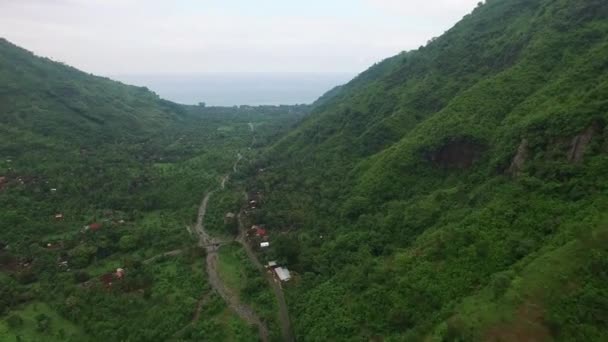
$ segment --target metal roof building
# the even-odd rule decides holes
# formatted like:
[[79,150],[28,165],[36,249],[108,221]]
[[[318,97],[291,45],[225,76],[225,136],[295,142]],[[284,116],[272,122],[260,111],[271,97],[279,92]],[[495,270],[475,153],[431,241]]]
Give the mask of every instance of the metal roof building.
[[291,277],[290,273],[288,269],[284,267],[277,267],[273,270],[275,270],[275,272],[281,281],[287,281],[291,279]]

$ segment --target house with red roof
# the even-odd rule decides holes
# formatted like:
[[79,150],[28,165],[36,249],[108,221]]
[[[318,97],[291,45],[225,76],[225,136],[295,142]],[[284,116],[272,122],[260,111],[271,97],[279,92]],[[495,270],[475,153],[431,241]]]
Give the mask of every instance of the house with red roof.
[[88,226],[91,231],[96,231],[102,228],[102,224],[100,223],[93,223]]
[[266,229],[262,228],[263,227],[260,227],[256,228],[256,236],[261,237],[263,237],[267,235],[267,233]]

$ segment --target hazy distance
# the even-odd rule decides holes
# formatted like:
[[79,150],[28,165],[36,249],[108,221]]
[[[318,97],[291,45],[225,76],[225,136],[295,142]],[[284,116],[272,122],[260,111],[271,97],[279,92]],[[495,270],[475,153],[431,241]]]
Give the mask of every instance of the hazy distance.
[[332,88],[345,83],[354,77],[354,73],[269,73],[198,73],[190,75],[177,74],[173,75],[156,75],[152,74],[112,75],[111,78],[129,84],[147,87],[165,99],[184,104],[197,104],[201,102],[214,106],[253,105],[309,104]]

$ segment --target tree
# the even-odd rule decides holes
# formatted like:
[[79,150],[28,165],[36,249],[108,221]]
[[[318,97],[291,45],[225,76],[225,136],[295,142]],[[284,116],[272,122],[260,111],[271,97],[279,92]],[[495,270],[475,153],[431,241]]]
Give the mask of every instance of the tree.
[[299,241],[295,238],[290,236],[285,235],[281,235],[274,241],[275,251],[280,258],[285,259],[288,264],[293,265],[297,264],[299,260],[300,249],[300,245]]
[[137,246],[137,240],[134,236],[130,235],[125,235],[120,238],[119,243],[119,248],[123,251],[128,251],[136,248]]
[[15,314],[10,316],[6,319],[6,321],[10,328],[14,329],[22,326],[23,324],[23,320],[19,315]]
[[51,321],[50,317],[43,313],[39,314],[35,317],[36,321],[36,329],[40,332],[45,332],[50,330],[51,325]]

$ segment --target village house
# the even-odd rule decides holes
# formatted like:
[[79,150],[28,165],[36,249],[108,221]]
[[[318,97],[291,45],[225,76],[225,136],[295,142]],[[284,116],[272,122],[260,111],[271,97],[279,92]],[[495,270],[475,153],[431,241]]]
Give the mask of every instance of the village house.
[[53,217],[57,220],[62,220],[64,219],[64,215],[62,213],[58,213]]
[[256,232],[255,233],[257,237],[263,237],[267,235],[267,230],[261,227],[257,227],[259,228],[256,228]]
[[269,247],[270,243],[268,242],[261,242],[260,245],[261,248],[265,248]]
[[289,270],[285,267],[278,267],[274,268],[275,273],[280,280],[284,282],[288,281],[292,278],[291,277]]
[[93,223],[87,226],[88,227],[87,230],[90,230],[94,232],[100,230],[102,228],[102,224],[100,223]]
[[125,270],[122,268],[117,268],[117,269],[115,273],[116,278],[121,279],[123,278],[125,274]]
[[253,225],[248,232],[249,237],[254,236],[260,238],[266,237],[267,235],[267,231],[263,226],[257,225]]
[[113,283],[120,280],[124,279],[125,275],[125,270],[122,268],[117,268],[115,272],[107,273],[99,277],[100,282],[107,288],[112,287]]

